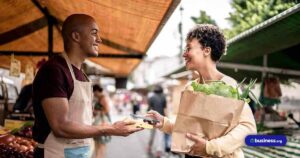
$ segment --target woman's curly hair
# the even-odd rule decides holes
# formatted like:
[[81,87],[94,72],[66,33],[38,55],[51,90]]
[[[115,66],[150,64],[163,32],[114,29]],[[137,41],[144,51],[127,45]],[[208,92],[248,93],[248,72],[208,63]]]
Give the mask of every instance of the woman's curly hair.
[[200,44],[204,47],[210,47],[211,49],[211,56],[212,60],[216,62],[220,60],[221,56],[225,53],[226,45],[226,43],[225,38],[223,34],[219,29],[218,27],[210,24],[197,24],[187,35],[186,42],[190,41],[196,38]]

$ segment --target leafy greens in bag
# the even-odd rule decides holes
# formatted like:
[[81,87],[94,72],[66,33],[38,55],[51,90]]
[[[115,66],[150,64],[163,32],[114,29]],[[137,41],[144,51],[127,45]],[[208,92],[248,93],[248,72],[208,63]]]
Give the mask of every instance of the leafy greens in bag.
[[248,103],[250,102],[250,99],[248,97],[250,92],[254,98],[257,103],[261,106],[254,94],[252,93],[251,88],[255,85],[256,81],[256,79],[254,80],[251,79],[249,83],[241,93],[239,92],[239,88],[241,85],[245,80],[245,78],[237,87],[233,87],[229,85],[222,81],[212,81],[208,83],[201,84],[194,81],[193,81],[191,85],[194,91],[199,92],[205,93],[206,95],[215,94],[215,95],[222,96],[227,98],[231,98],[235,99],[242,100]]

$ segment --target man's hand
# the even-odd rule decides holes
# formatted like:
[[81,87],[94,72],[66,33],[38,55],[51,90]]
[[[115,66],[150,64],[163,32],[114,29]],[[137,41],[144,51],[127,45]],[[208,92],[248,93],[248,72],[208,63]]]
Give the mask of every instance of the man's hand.
[[127,136],[135,132],[137,132],[143,130],[143,128],[142,128],[131,126],[135,124],[135,122],[133,121],[117,121],[119,122],[115,122],[107,132],[108,135],[121,136]]
[[207,155],[206,150],[206,140],[196,135],[189,133],[187,133],[186,137],[191,140],[195,142],[195,144],[191,147],[191,151],[187,154],[191,155],[198,156],[203,156]]
[[152,125],[157,128],[162,128],[163,127],[163,123],[164,117],[157,112],[152,110],[150,111],[146,114],[146,117],[158,120],[159,122]]

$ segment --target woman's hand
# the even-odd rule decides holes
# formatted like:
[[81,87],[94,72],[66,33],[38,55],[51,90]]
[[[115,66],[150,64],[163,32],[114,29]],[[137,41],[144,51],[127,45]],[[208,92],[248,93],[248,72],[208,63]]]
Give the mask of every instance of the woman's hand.
[[152,110],[150,111],[146,114],[146,117],[158,120],[159,122],[152,125],[156,128],[162,128],[163,126],[163,124],[164,116],[161,115],[157,112]]
[[198,156],[203,156],[207,155],[206,150],[206,141],[205,139],[200,137],[197,135],[189,133],[188,134],[187,132],[186,137],[189,139],[195,142],[195,144],[191,147],[191,151],[188,153],[189,155]]

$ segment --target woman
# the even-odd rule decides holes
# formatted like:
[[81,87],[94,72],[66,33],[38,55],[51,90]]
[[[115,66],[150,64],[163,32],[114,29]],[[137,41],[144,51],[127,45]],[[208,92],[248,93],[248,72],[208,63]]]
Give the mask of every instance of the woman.
[[[213,25],[207,24],[201,24],[192,29],[187,35],[186,40],[187,45],[183,56],[186,63],[186,67],[188,70],[197,71],[200,76],[196,81],[200,83],[204,81],[208,82],[211,80],[219,80],[223,81],[227,84],[236,87],[237,83],[234,79],[225,75],[216,69],[216,65],[225,51],[226,45],[225,39],[223,35],[217,27]],[[218,138],[210,140],[206,140],[190,133],[185,136],[196,143],[193,145],[189,154],[194,155],[206,155],[211,157],[215,156],[220,157],[232,157],[237,158],[244,157],[241,147],[243,146],[245,137],[249,134],[253,134],[256,133],[256,126],[254,118],[250,108],[247,104],[243,109],[241,115],[239,119],[239,124],[227,134]],[[151,110],[146,116],[157,119],[161,122],[154,126],[167,133],[172,133],[173,123],[170,122],[168,118],[164,117],[157,112]],[[191,85],[187,85],[187,89],[189,89]],[[193,156],[186,155],[186,158]]]
[[[95,119],[94,124],[97,125],[102,124],[111,123],[109,115],[109,102],[107,96],[106,97],[103,93],[103,88],[98,85],[94,85],[93,87],[93,91],[96,101],[94,107],[94,117]],[[105,154],[105,147],[106,143],[110,142],[111,138],[110,136],[101,136],[94,138],[95,142],[95,144],[96,158],[103,158]]]

